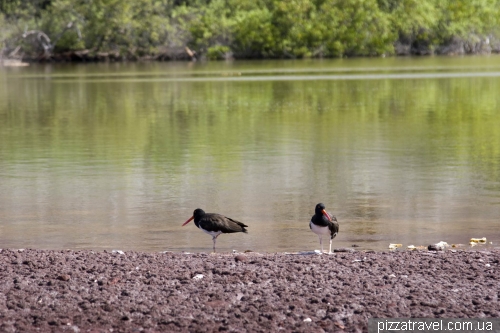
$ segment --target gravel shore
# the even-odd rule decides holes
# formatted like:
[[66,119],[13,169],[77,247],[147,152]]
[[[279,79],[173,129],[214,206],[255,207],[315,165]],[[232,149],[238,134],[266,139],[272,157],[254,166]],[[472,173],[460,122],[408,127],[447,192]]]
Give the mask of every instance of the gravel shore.
[[204,254],[162,253],[25,250],[4,250],[0,251],[0,332],[212,332],[217,331],[240,332],[332,332],[367,332],[368,318],[437,317],[447,318],[500,317],[500,250],[478,251],[339,252],[331,255],[267,254],[249,253],[241,254]]

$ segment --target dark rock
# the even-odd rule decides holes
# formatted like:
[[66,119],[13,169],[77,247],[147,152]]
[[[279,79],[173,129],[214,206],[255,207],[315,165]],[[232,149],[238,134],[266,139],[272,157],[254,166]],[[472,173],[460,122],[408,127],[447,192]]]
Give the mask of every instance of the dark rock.
[[69,276],[71,275],[65,274],[58,276],[57,279],[63,281],[69,281],[71,277]]
[[244,262],[248,261],[248,258],[244,255],[243,255],[239,254],[241,255],[236,255],[234,259],[235,259],[236,262]]
[[346,253],[344,252],[350,253],[355,252],[357,251],[351,248],[337,248],[339,249],[334,249],[333,252],[340,253]]
[[428,245],[428,251],[442,251],[445,249],[441,246],[435,245]]

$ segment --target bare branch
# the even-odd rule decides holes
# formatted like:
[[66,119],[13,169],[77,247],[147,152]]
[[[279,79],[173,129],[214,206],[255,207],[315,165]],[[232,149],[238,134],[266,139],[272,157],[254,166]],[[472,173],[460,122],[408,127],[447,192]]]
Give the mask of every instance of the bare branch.
[[[22,38],[26,38],[31,35],[36,35],[36,38],[42,46],[44,50],[44,54],[46,57],[50,56],[53,46],[50,39],[44,32],[37,30],[30,30],[32,31],[27,31],[23,33]],[[45,39],[45,43],[43,40],[41,39]]]
[[26,38],[31,35],[35,35],[38,41],[44,49],[44,56],[49,58],[52,54],[52,51],[57,43],[59,41],[66,31],[72,28],[74,23],[75,22],[71,21],[65,27],[59,34],[55,37],[53,43],[45,32],[39,30],[35,30],[25,31],[21,37]]

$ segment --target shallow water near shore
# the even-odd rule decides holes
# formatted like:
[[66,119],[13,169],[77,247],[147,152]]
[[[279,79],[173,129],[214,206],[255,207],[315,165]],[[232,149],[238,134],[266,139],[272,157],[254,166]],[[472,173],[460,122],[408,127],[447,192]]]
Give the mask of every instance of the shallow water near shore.
[[34,65],[22,68],[0,68],[0,248],[109,249],[152,251],[210,251],[212,244],[210,237],[196,229],[193,223],[181,228],[196,207],[221,213],[248,224],[249,234],[220,235],[216,244],[220,251],[251,249],[260,252],[318,250],[318,237],[309,231],[308,223],[316,203],[323,202],[340,221],[340,232],[333,247],[359,245],[361,249],[387,250],[389,243],[424,245],[442,242],[467,244],[471,237],[486,237],[494,246],[500,244],[500,56],[452,58],[448,57],[282,61],[254,61],[191,63],[131,63]]

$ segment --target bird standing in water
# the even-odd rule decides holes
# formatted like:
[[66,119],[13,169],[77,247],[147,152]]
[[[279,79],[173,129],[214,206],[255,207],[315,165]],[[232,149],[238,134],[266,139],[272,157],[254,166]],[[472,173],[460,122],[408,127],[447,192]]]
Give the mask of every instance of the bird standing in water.
[[246,227],[248,226],[238,221],[232,219],[223,215],[218,214],[214,213],[205,213],[202,209],[198,208],[193,211],[193,216],[186,221],[182,226],[184,226],[194,219],[195,225],[204,232],[212,236],[213,242],[213,251],[216,252],[216,239],[220,234],[225,233],[231,233],[242,232],[247,233]]
[[312,217],[309,225],[311,230],[318,235],[320,242],[321,249],[321,253],[323,253],[323,248],[322,239],[323,235],[330,235],[330,241],[329,254],[333,253],[332,252],[332,241],[337,235],[339,231],[339,225],[337,221],[336,217],[328,213],[325,209],[325,205],[322,203],[318,203],[315,208],[315,213]]

